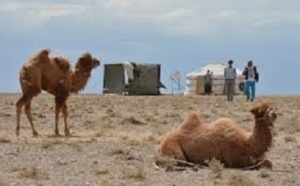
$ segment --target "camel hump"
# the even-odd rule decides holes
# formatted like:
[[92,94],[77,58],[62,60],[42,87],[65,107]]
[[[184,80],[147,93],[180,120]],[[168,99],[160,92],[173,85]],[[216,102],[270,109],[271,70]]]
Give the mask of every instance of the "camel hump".
[[54,57],[53,60],[61,69],[65,72],[69,71],[71,66],[70,65],[69,61],[65,58],[61,57]]
[[198,127],[202,125],[202,123],[199,118],[199,115],[202,113],[199,111],[192,111],[185,119],[182,124],[181,123],[180,129],[191,131]]
[[50,49],[46,48],[41,50],[33,56],[30,60],[30,63],[34,64],[38,64],[42,63],[49,62],[49,57]]
[[50,53],[50,49],[48,48],[47,48],[40,50],[35,56],[35,58],[41,58],[48,57]]

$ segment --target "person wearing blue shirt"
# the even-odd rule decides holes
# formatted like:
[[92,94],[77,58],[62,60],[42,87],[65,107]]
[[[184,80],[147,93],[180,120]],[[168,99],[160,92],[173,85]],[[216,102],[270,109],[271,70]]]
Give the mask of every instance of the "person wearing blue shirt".
[[259,75],[257,71],[257,67],[254,65],[253,64],[252,60],[248,61],[247,65],[244,70],[243,73],[243,74],[245,78],[245,92],[246,90],[247,101],[254,101],[256,95],[255,91],[255,85],[258,81],[259,79]]

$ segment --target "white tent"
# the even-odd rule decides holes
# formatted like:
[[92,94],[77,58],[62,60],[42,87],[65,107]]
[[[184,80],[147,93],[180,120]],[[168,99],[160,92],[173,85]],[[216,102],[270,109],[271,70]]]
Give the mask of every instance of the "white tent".
[[[204,77],[207,72],[207,70],[210,70],[213,74],[212,90],[213,94],[217,95],[221,95],[224,94],[224,87],[225,82],[224,77],[224,69],[226,68],[226,64],[224,63],[211,63],[198,70],[188,73],[186,77],[187,78],[186,83],[186,87],[184,93],[184,95],[193,95],[204,94]],[[236,69],[237,75],[235,86],[235,93],[240,94],[238,93],[243,93],[239,88],[239,84],[243,81],[244,77],[242,75],[242,71],[238,69]]]

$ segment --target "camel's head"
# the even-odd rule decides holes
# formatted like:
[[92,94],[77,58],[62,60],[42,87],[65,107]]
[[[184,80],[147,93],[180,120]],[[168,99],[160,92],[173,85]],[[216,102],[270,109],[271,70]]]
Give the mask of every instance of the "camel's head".
[[255,104],[255,106],[251,109],[251,113],[254,114],[255,118],[258,119],[263,119],[269,121],[268,123],[270,123],[272,125],[277,118],[277,114],[275,110],[269,102],[264,101],[260,101]]
[[82,71],[91,72],[92,70],[100,65],[100,61],[98,59],[94,58],[93,58],[91,54],[87,52],[87,53],[82,54],[82,55],[78,60],[76,64],[75,69],[77,71]]

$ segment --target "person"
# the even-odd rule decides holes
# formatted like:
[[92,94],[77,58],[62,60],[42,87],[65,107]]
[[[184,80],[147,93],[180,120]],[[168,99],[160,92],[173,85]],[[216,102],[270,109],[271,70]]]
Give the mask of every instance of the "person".
[[[247,65],[244,70],[242,74],[244,75],[245,79],[245,90],[247,98],[247,101],[254,101],[255,97],[255,85],[258,81],[259,79],[259,75],[257,71],[257,67],[252,64],[254,63],[250,60],[251,61],[248,61]],[[251,95],[250,93],[251,91]]]
[[204,83],[205,87],[204,85],[205,91],[205,95],[210,95],[212,92],[212,75],[213,73],[209,70],[207,70],[207,72],[204,77]]
[[228,66],[224,69],[225,88],[225,92],[227,96],[227,100],[229,101],[233,101],[234,90],[235,84],[236,74],[236,70],[233,66],[233,60],[229,60],[228,62]]

